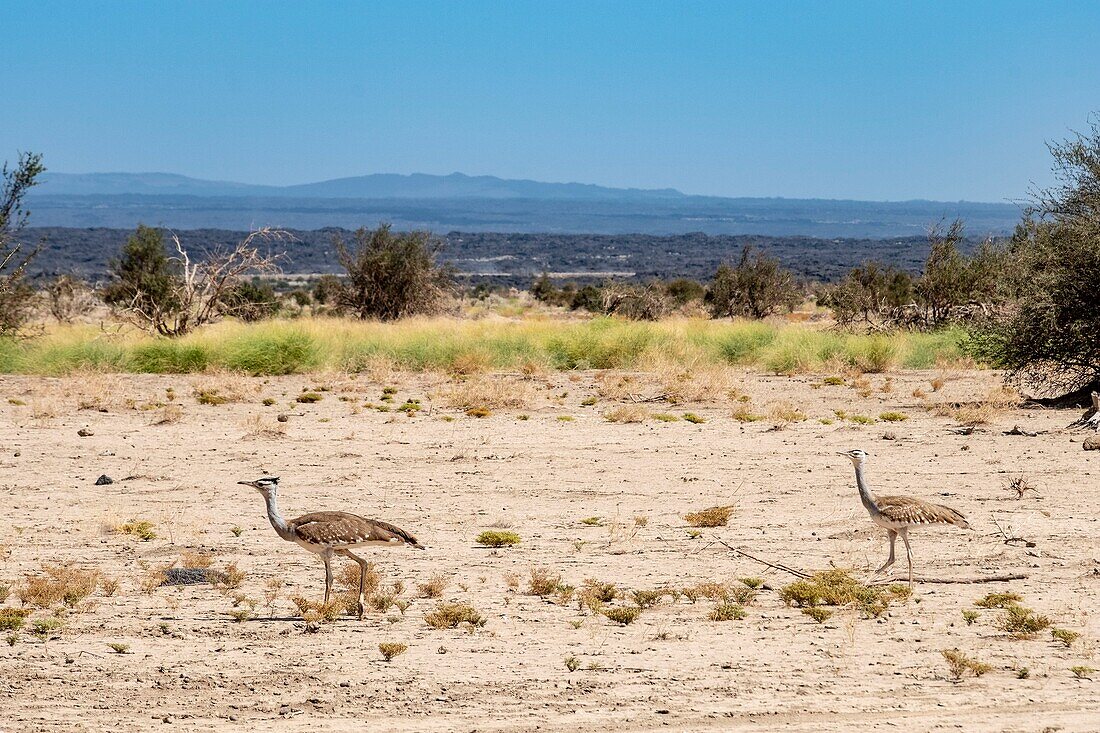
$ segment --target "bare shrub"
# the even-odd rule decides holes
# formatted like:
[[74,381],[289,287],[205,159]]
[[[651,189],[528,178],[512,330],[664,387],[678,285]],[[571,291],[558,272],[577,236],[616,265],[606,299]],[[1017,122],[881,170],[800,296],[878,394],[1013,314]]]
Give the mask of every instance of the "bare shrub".
[[169,258],[164,248],[163,236],[159,230],[140,226],[123,248],[121,259],[111,265],[113,281],[103,292],[104,301],[116,307],[139,328],[165,336],[180,336],[224,316],[250,313],[255,305],[240,297],[240,288],[245,278],[275,272],[278,257],[260,251],[260,242],[287,239],[291,235],[280,230],[262,229],[252,232],[230,250],[208,253],[202,261],[194,262],[177,235],[171,234],[176,254]]
[[87,314],[94,304],[94,298],[92,290],[80,279],[71,275],[61,275],[47,283],[45,291],[51,315],[58,321],[64,323],[72,322],[75,318]]
[[734,510],[734,506],[730,505],[717,506],[704,509],[684,515],[685,520],[691,527],[710,528],[726,526]]

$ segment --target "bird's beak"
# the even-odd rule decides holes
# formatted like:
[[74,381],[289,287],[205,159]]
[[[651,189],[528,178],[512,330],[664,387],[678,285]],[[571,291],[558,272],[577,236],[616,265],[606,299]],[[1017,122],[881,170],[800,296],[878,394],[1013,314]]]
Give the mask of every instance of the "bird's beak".
[[848,456],[848,453],[846,452],[837,451],[837,455]]
[[257,489],[256,482],[252,481],[240,481],[236,483],[240,484],[238,485],[243,485],[250,486]]

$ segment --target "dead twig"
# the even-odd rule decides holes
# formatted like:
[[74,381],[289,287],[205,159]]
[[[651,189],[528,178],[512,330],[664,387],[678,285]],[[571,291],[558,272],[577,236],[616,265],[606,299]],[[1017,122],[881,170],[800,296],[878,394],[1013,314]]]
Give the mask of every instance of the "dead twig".
[[720,544],[736,554],[764,565],[773,569],[788,573],[800,578],[808,578],[811,574],[801,570],[777,563],[772,563],[754,556],[745,551],[730,545],[721,539],[716,539],[712,541]]
[[1001,534],[1004,544],[1012,546],[1018,544],[1022,544],[1026,547],[1033,548],[1038,544],[1023,537],[1012,536],[999,522],[996,518],[991,518],[998,531]]

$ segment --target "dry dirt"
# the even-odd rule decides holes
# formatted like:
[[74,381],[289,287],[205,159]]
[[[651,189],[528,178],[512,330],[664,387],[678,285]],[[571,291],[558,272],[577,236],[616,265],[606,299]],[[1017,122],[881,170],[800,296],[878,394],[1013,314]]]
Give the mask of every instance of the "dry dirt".
[[[597,388],[597,374],[553,375],[505,385],[531,402],[478,419],[426,399],[440,379],[404,378],[392,405],[417,396],[431,412],[413,417],[361,407],[378,400],[383,385],[362,377],[104,376],[0,379],[0,582],[12,586],[5,607],[17,607],[24,578],[58,562],[97,569],[121,585],[111,597],[97,592],[43,643],[23,629],[12,646],[0,642],[0,731],[285,730],[504,731],[553,730],[1100,730],[1100,681],[1074,678],[1071,666],[1100,667],[1099,452],[1083,452],[1080,434],[1063,430],[1079,413],[1007,408],[971,436],[953,434],[954,419],[925,410],[916,387],[938,402],[979,399],[998,383],[995,373],[957,373],[936,393],[928,371],[871,380],[869,395],[845,386],[812,386],[821,380],[736,374],[735,382],[762,415],[783,400],[802,407],[811,419],[774,431],[772,419],[742,424],[731,417],[735,400],[686,405],[646,404],[651,412],[697,413],[707,422],[610,423],[601,416],[612,404],[581,405]],[[844,608],[820,625],[764,589],[741,621],[711,622],[712,601],[664,600],[628,626],[524,594],[531,567],[551,567],[575,586],[590,577],[634,590],[758,576],[776,589],[794,578],[733,554],[716,539],[768,560],[806,569],[851,568],[862,577],[885,559],[886,543],[859,503],[850,462],[834,452],[855,447],[871,451],[870,478],[881,492],[908,493],[952,505],[972,518],[973,531],[932,527],[913,531],[917,574],[942,579],[1024,573],[1024,580],[971,585],[922,583],[878,620]],[[289,596],[321,597],[324,578],[319,560],[271,531],[258,492],[235,483],[265,474],[281,475],[281,502],[287,515],[337,508],[387,520],[414,532],[429,548],[369,552],[388,582],[403,580],[408,609],[339,620],[308,633]],[[1082,637],[1067,649],[1044,632],[1031,640],[1014,640],[993,626],[1001,612],[986,611],[969,627],[960,614],[988,591],[1008,591]],[[225,594],[208,585],[142,590],[148,571],[177,562],[188,549],[215,552],[214,569],[234,563],[247,574],[239,590]],[[415,598],[417,585],[438,572],[450,577],[444,599],[471,603],[488,618],[483,629],[436,630],[423,620],[438,601]],[[737,506],[728,526],[691,537],[682,514],[719,503]],[[951,682],[941,651],[953,647],[994,667],[987,675]],[[523,536],[519,546],[494,551],[474,545],[479,531],[504,525]],[[836,410],[873,416],[892,409],[911,416],[901,423],[820,423]],[[126,519],[151,520],[158,538],[147,541],[107,531]],[[238,623],[231,617],[233,592],[260,599],[254,619]],[[239,402],[198,405],[194,389],[213,388]],[[380,659],[379,642],[405,642],[409,651],[387,664]],[[1015,500],[1004,487],[1022,474],[1038,489]],[[261,598],[269,579],[285,580],[281,597],[268,610]],[[314,405],[292,402],[304,387],[329,387]],[[1005,543],[994,521],[1035,546]],[[642,396],[661,389],[642,378],[635,387]],[[171,387],[178,410],[158,407]],[[1038,437],[1002,435],[1016,424]],[[100,473],[117,482],[97,487]],[[894,578],[905,575],[903,553]]]

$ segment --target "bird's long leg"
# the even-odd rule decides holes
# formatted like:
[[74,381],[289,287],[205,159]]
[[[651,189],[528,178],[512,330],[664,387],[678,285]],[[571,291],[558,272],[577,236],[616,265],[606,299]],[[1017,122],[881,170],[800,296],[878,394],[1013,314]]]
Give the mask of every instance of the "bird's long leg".
[[326,576],[326,581],[324,601],[324,605],[327,607],[329,603],[333,581],[333,575],[331,567],[331,551],[322,555],[322,558],[324,563]]
[[366,560],[345,549],[337,552],[342,555],[358,563],[360,567],[360,580],[358,602],[358,619],[362,620],[365,613],[365,582],[368,564]]
[[908,566],[908,575],[909,587],[912,588],[913,582],[913,566],[911,549],[907,534],[907,528],[904,528],[898,531],[904,542],[907,554]]
[[873,577],[878,575],[895,563],[895,545],[898,534],[898,532],[892,529],[888,529],[888,537],[890,545],[889,556],[885,563],[874,572]]

